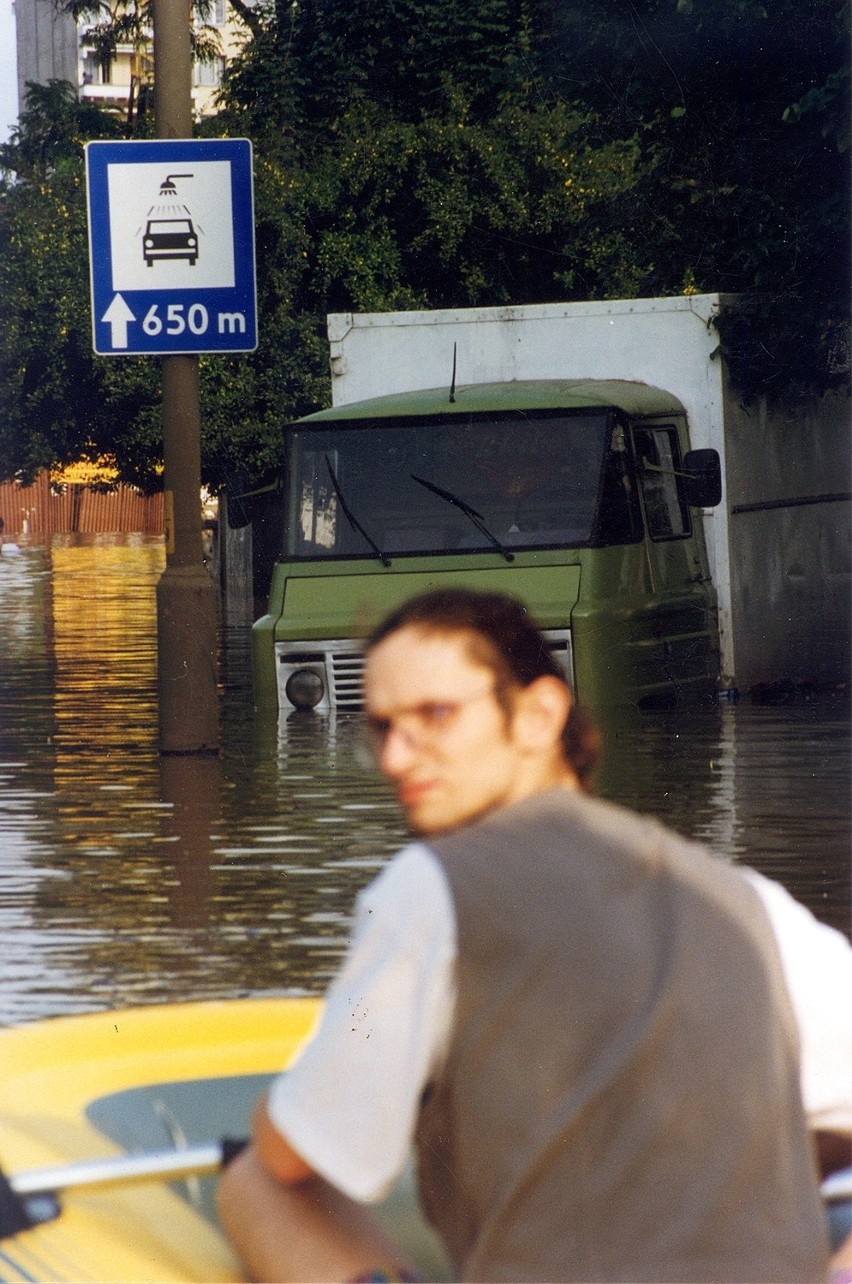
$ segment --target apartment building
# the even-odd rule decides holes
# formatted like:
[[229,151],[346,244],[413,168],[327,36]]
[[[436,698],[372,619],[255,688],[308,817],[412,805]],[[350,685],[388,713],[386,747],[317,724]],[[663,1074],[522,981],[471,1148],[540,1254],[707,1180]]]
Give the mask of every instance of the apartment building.
[[[27,81],[45,85],[51,79],[67,80],[77,86],[81,97],[132,113],[136,110],[140,97],[152,80],[153,58],[150,38],[138,44],[120,44],[109,66],[105,67],[98,61],[93,44],[86,36],[87,23],[78,23],[51,0],[15,0],[19,113],[23,105]],[[201,116],[212,111],[224,64],[238,46],[241,31],[231,18],[227,0],[212,0],[209,22],[219,33],[222,56],[211,63],[196,62],[193,68],[192,96],[195,112]]]

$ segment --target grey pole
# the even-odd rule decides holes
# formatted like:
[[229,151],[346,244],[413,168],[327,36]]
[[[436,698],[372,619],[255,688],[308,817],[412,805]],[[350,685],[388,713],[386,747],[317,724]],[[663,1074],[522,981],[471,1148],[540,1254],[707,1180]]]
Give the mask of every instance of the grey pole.
[[[195,355],[170,355],[161,357],[165,509],[167,565],[157,587],[159,728],[161,753],[217,753],[219,736],[216,660],[217,611],[215,586],[203,563],[200,464],[199,363]],[[160,139],[180,139],[192,137],[190,0],[152,0],[156,134]]]

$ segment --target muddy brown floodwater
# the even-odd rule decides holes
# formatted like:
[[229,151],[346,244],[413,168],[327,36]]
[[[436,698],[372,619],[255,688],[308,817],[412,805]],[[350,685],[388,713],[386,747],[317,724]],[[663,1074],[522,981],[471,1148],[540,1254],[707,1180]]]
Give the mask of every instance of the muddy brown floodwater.
[[[220,639],[222,753],[218,759],[161,758],[157,752],[155,584],[164,564],[162,541],[142,537],[78,536],[0,558],[0,1023],[115,1006],[275,992],[302,993],[322,990],[342,951],[353,897],[407,836],[392,799],[358,752],[358,720],[297,715],[281,723],[252,709],[248,624],[223,626]],[[608,748],[599,790],[710,844],[723,859],[747,862],[782,882],[821,918],[848,932],[850,912],[850,712],[847,696],[836,693],[777,707],[724,703],[700,715],[650,713],[612,717],[605,728]]]

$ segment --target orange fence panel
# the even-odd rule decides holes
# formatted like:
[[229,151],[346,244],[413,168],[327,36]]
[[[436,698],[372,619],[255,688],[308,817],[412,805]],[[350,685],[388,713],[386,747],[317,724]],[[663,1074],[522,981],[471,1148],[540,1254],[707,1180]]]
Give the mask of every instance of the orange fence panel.
[[162,534],[164,529],[162,492],[149,496],[131,487],[118,485],[108,491],[96,490],[88,486],[70,485],[51,489],[49,473],[43,471],[30,486],[22,486],[15,482],[0,482],[0,515],[4,522],[4,537],[9,538],[29,538],[39,542],[55,534],[76,533],[123,533]]

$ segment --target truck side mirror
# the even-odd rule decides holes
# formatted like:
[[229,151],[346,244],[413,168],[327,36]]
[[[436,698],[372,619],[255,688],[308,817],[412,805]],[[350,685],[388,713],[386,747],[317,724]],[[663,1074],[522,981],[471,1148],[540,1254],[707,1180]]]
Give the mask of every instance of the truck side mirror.
[[720,503],[722,495],[721,466],[718,452],[713,448],[694,449],[686,453],[683,460],[683,477],[685,500],[691,507],[714,507]]

